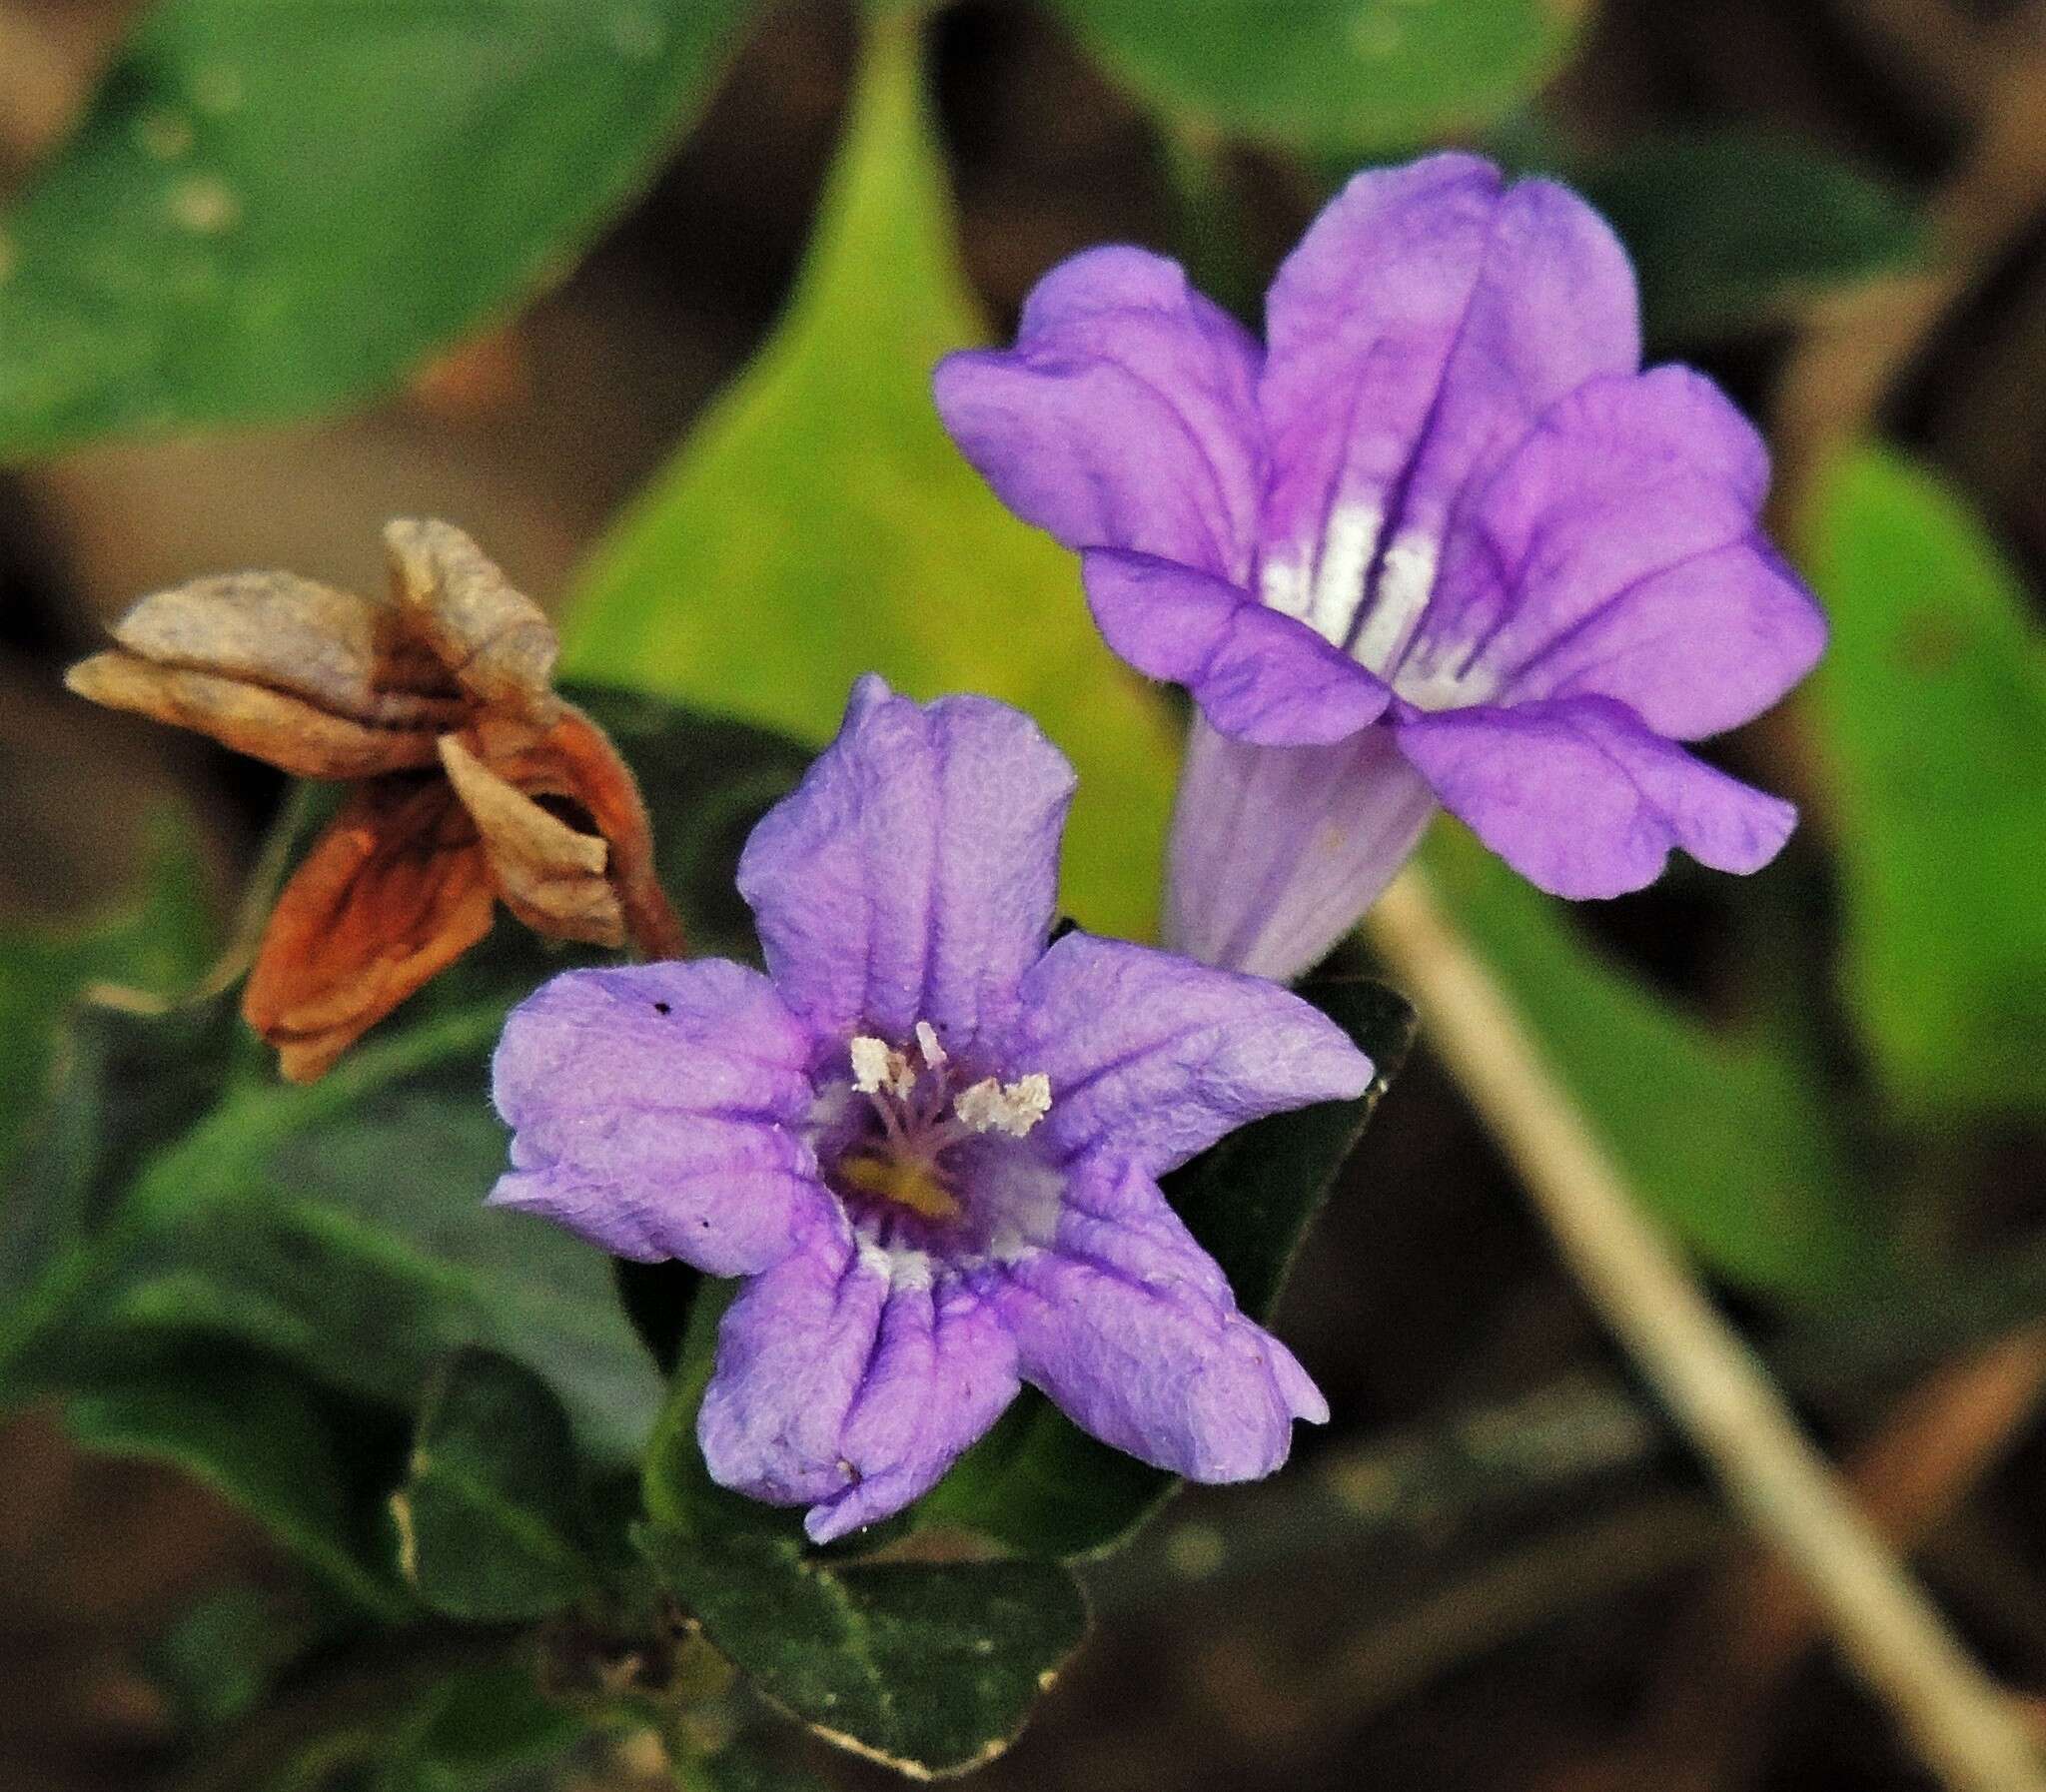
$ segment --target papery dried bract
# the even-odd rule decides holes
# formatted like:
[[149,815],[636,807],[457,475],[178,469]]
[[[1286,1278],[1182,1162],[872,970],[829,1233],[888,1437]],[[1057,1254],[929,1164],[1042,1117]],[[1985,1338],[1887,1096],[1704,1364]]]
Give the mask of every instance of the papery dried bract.
[[280,571],[208,577],[142,599],[115,628],[116,647],[73,667],[67,682],[89,699],[192,729],[301,777],[350,781],[360,787],[283,891],[257,955],[243,1009],[252,1026],[279,1049],[284,1075],[317,1078],[358,1035],[484,936],[499,898],[525,924],[548,936],[613,947],[629,939],[652,956],[680,956],[683,934],[655,876],[650,827],[634,781],[601,731],[551,690],[558,641],[542,610],[512,586],[466,534],[443,521],[396,520],[384,531],[393,569],[390,594],[364,598]]
[[279,1053],[281,1074],[294,1081],[312,1081],[324,1073],[356,1038],[484,938],[492,924],[496,893],[479,831],[445,779],[390,779],[367,783],[352,796],[280,893],[243,993],[244,1018]]
[[615,947],[625,942],[624,920],[618,897],[605,876],[608,853],[603,839],[576,830],[490,769],[454,735],[441,741],[441,756],[454,791],[476,827],[501,898],[524,924],[551,936]]
[[395,598],[422,638],[475,702],[522,711],[540,720],[551,716],[560,703],[550,689],[558,652],[558,638],[542,610],[512,586],[465,532],[439,520],[398,519],[387,525],[384,538],[391,557]]

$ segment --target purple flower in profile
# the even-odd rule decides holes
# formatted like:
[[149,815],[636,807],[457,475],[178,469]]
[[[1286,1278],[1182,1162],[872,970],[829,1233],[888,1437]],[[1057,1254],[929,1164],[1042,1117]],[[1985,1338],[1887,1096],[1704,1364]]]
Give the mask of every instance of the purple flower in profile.
[[870,676],[855,687],[840,735],[748,840],[737,881],[757,920],[768,974],[718,959],[565,973],[512,1014],[495,1061],[495,1101],[516,1136],[493,1203],[540,1213],[615,1255],[751,1278],[726,1313],[697,1432],[713,1477],[768,1502],[808,1505],[807,1532],[821,1542],[895,1512],[926,1490],[1029,1381],[1100,1439],[1202,1481],[1260,1477],[1286,1458],[1294,1418],[1325,1419],[1323,1398],[1287,1348],[1239,1313],[1223,1275],[1167,1204],[1156,1179],[1253,1117],[1363,1093],[1372,1067],[1334,1023],[1278,985],[1074,931],[1048,944],[1071,768],[1025,715],[972,696],[916,706]]
[[1027,301],[1014,350],[948,357],[935,376],[938,408],[961,448],[1013,510],[1081,552],[1089,603],[1110,645],[1144,673],[1187,685],[1199,706],[1173,832],[1167,942],[1206,961],[1288,978],[1312,964],[1356,921],[1405,860],[1439,802],[1535,884],[1566,897],[1610,896],[1651,882],[1674,845],[1720,870],[1752,871],[1773,857],[1795,821],[1791,806],[1728,778],[1677,746],[1751,719],[1808,671],[1824,643],[1820,612],[1757,527],[1768,462],[1758,435],[1708,380],[1679,366],[1640,371],[1636,294],[1626,256],[1605,224],[1572,193],[1538,180],[1509,186],[1489,162],[1447,154],[1355,178],[1294,249],[1268,295],[1266,348],[1193,290],[1176,264],[1127,247],[1092,250],[1054,269]]

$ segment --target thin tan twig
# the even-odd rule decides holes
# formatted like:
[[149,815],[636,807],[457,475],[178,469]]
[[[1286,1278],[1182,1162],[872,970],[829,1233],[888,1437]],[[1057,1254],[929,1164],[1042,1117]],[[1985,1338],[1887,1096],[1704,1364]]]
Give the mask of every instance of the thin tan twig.
[[2046,1792],[2046,1772],[2012,1703],[1954,1638],[1933,1606],[1851,1502],[1747,1346],[1721,1319],[1676,1255],[1635,1203],[1609,1156],[1554,1076],[1497,983],[1442,913],[1423,874],[1410,867],[1381,901],[1368,922],[1369,935],[1420,1009],[1428,1038],[1518,1171],[1577,1279],[1745,1518],[1805,1583],[1849,1662],[1896,1717],[1911,1743],[1952,1792]]

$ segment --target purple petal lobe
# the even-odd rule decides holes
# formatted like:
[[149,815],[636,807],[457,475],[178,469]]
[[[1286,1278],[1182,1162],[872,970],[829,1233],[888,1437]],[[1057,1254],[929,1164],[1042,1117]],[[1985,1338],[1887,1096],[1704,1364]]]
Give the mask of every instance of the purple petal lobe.
[[1005,1266],[992,1298],[1018,1344],[1023,1377],[1040,1387],[1085,1430],[1143,1460],[1202,1481],[1240,1481],[1272,1473],[1289,1453],[1293,1419],[1325,1422],[1329,1408],[1286,1346],[1239,1313],[1219,1271],[1171,1211],[1154,1181],[1132,1166],[1095,1165],[1073,1179],[1055,1243]]
[[1548,405],[1590,377],[1637,367],[1639,343],[1632,272],[1609,228],[1569,192],[1536,180],[1507,188],[1493,165],[1467,156],[1441,156],[1357,177],[1324,212],[1279,272],[1268,301],[1269,358],[1259,397],[1273,468],[1263,512],[1263,597],[1338,641],[1353,641],[1368,665],[1389,665],[1424,609],[1452,509],[1463,489],[1493,467]]
[[1429,784],[1399,751],[1388,728],[1374,727],[1331,747],[1263,747],[1228,739],[1197,718],[1183,764],[1171,839],[1164,939],[1170,950],[1224,968],[1290,982],[1317,964],[1357,922],[1410,856],[1438,805]]
[[1599,696],[1423,714],[1396,726],[1400,747],[1434,787],[1443,802],[1521,873],[1550,893],[1573,898],[1608,897],[1643,887],[1659,874],[1673,846],[1715,869],[1751,873],[1775,856],[1795,823],[1794,807],[1736,781],[1652,732],[1624,706]]
[[810,1107],[809,1037],[760,973],[719,959],[568,973],[552,979],[512,1013],[494,1059],[494,1100],[513,1134],[511,1169],[490,1196],[492,1204],[539,1213],[614,1255],[644,1261],[679,1259],[716,1275],[747,1274],[782,1256],[802,1215],[827,1203],[811,1152],[793,1129]]
[[1342,740],[1381,716],[1392,694],[1381,681],[1300,621],[1256,602],[1240,586],[1171,561],[1112,549],[1093,549],[1083,555],[1083,572],[1092,611],[1110,647],[1146,675],[1186,685],[1213,726],[1235,738],[1271,745],[1293,746]]
[[1250,1119],[1323,1101],[1357,1097],[1371,1081],[1371,1064],[1340,1029],[1311,1005],[1269,981],[1204,967],[1164,952],[1074,932],[1054,943],[1023,981],[1021,1018],[1006,1052],[1007,1075],[1045,1074],[1050,1081],[1051,1108],[1040,1129],[1045,1144],[1065,1163],[1105,1149],[1155,1175],[1173,1168]]
[[1754,429],[1707,379],[1684,368],[1664,367],[1640,376],[1594,380],[1552,407],[1469,509],[1450,542],[1428,625],[1408,664],[1418,673],[1475,665],[1483,681],[1512,700],[1598,693],[1625,702],[1657,733],[1691,739],[1741,723],[1771,704],[1810,668],[1824,642],[1823,615],[1760,532],[1757,516],[1768,478],[1766,449]]
[[1158,555],[1240,581],[1249,573],[1262,468],[1254,392],[1261,352],[1241,326],[1190,288],[1179,265],[1131,248],[1109,247],[1077,255],[1045,277],[1026,304],[1013,351],[954,354],[939,365],[934,383],[937,407],[954,441],[1009,508],[1073,548],[1106,544]]
[[869,676],[857,686],[840,732],[793,792],[760,821],[741,856],[737,886],[754,911],[770,972],[781,992],[817,1037],[839,1043],[861,1030],[906,1042],[917,1020],[929,1020],[948,1047],[963,1047],[1013,1014],[1020,975],[1041,951],[1054,911],[1060,832],[1075,782],[1069,765],[1026,715],[991,700],[961,696],[917,706]]
[[925,1491],[1005,1407],[1017,1388],[1014,1344],[977,1297],[957,1286],[934,1288],[927,1273],[892,1274],[886,1255],[860,1246],[837,1212],[808,1227],[796,1251],[746,1285],[721,1321],[716,1365],[698,1417],[698,1436],[711,1475],[720,1483],[773,1503],[812,1505],[805,1529],[822,1542],[893,1513]]

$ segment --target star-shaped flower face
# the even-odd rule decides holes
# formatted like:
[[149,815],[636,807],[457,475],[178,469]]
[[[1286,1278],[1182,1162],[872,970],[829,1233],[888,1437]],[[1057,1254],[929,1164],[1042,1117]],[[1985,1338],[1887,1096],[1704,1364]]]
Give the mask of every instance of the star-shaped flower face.
[[[599,730],[551,689],[557,639],[541,610],[510,585],[465,533],[443,522],[400,520],[386,528],[393,580],[389,598],[364,598],[279,571],[206,578],[143,599],[115,626],[116,647],[74,666],[67,682],[89,699],[197,730],[299,777],[352,781],[356,789],[280,895],[244,991],[245,1018],[279,1050],[282,1071],[298,1081],[319,1077],[360,1034],[487,934],[499,900],[539,933],[616,947],[629,937],[651,952],[678,953],[681,931],[654,877],[647,823],[633,780]],[[569,804],[581,827],[544,805]]]
[[713,1476],[766,1500],[809,1506],[807,1530],[820,1541],[893,1513],[923,1492],[1030,1380],[1094,1434],[1147,1460],[1205,1480],[1261,1476],[1285,1458],[1293,1419],[1326,1416],[1319,1394],[1287,1349],[1238,1312],[1223,1276],[1167,1205],[1156,1179],[1252,1117],[1363,1092],[1372,1068],[1337,1026],[1277,985],[1074,931],[1048,945],[1071,768],[1024,715],[988,700],[957,696],[920,708],[869,677],[856,688],[840,736],[748,841],[738,882],[757,919],[768,974],[714,960],[558,976],[512,1015],[496,1060],[496,1101],[515,1136],[495,1203],[542,1213],[612,1253],[752,1278],[726,1314],[698,1431]]
[[1676,366],[1642,372],[1632,272],[1609,229],[1571,193],[1539,180],[1509,186],[1490,163],[1454,154],[1357,177],[1311,228],[1270,289],[1265,347],[1191,289],[1177,265],[1129,248],[1093,250],[1055,269],[1029,298],[1013,351],[951,356],[937,371],[936,399],[950,433],[1011,508],[1081,552],[1089,601],[1110,644],[1143,672],[1188,685],[1200,708],[1174,827],[1170,937],[1201,959],[1288,977],[1316,961],[1384,887],[1440,801],[1536,884],[1564,896],[1609,896],[1650,882],[1674,845],[1717,869],[1752,871],[1775,854],[1795,819],[1789,806],[1728,779],[1673,744],[1723,731],[1763,710],[1809,669],[1824,641],[1821,615],[1757,527],[1768,462],[1757,435],[1706,379]]

